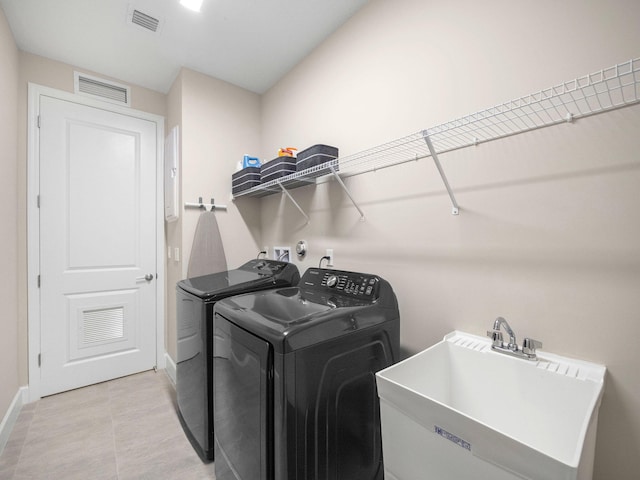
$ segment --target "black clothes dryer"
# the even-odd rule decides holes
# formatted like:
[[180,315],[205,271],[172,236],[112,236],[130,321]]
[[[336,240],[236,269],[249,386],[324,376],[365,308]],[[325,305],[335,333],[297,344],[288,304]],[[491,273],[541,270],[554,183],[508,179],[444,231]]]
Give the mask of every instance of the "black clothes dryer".
[[215,471],[217,480],[382,480],[383,474],[379,405],[374,374],[399,359],[399,313],[396,297],[389,283],[376,275],[312,268],[306,271],[297,286],[238,296],[215,303],[214,319]]
[[221,299],[242,293],[258,291],[297,284],[300,277],[297,267],[291,263],[259,259],[248,262],[237,269],[188,279],[178,282],[176,287],[177,301],[177,348],[176,381],[178,412],[184,431],[202,460],[208,462],[214,459],[213,435],[213,308],[215,303]]

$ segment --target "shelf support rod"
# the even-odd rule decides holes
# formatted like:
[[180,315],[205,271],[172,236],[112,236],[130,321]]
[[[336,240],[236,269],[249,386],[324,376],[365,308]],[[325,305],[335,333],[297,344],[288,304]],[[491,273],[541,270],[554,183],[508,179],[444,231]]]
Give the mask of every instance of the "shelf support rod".
[[360,214],[361,216],[361,221],[365,221],[365,216],[363,212],[353,198],[348,189],[338,174],[333,166],[328,166],[331,172],[353,204]]
[[443,169],[439,160],[430,138],[427,130],[423,130],[423,137],[429,150],[431,155],[438,170],[442,180],[445,186],[449,196],[452,204],[452,215],[459,215],[459,206],[456,200]]
[[307,223],[311,222],[309,217],[295,200],[292,196],[282,184],[283,183],[278,183],[282,191],[289,199],[295,206],[305,218]]

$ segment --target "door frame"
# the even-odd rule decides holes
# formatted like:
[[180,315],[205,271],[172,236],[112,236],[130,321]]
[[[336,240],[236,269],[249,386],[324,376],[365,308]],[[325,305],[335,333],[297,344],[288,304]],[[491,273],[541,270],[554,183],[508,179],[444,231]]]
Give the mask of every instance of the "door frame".
[[164,156],[164,116],[149,113],[36,84],[28,83],[27,174],[27,282],[28,302],[27,306],[28,330],[28,401],[32,402],[40,399],[40,371],[39,360],[41,340],[41,323],[40,290],[38,279],[40,272],[40,214],[38,201],[40,179],[39,162],[39,143],[38,124],[40,97],[46,96],[65,101],[70,101],[78,104],[154,122],[156,126],[156,266],[157,279],[155,283],[156,293],[156,368],[165,369],[165,327],[164,323],[165,297],[165,276],[164,255],[165,249],[164,226],[163,160]]

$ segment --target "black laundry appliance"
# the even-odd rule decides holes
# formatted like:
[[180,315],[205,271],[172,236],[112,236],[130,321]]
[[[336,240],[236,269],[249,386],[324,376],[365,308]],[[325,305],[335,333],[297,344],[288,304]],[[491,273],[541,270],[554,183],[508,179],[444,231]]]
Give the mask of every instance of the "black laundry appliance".
[[217,301],[237,294],[294,285],[299,281],[300,275],[296,265],[284,262],[260,259],[255,259],[248,262],[236,269],[192,278],[178,282],[176,287],[177,301],[177,347],[176,382],[178,413],[184,431],[202,460],[206,462],[214,459],[213,438],[213,307]]
[[388,282],[376,275],[314,268],[305,272],[297,286],[237,296],[216,303],[214,320],[215,472],[217,480],[382,480],[383,472],[379,406],[374,373],[399,360],[399,313],[396,297]]

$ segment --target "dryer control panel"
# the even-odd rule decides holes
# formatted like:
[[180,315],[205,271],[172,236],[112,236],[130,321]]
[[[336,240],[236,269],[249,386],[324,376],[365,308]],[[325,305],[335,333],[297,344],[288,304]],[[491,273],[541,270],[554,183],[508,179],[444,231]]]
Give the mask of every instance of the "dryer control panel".
[[299,285],[305,288],[310,288],[364,299],[373,300],[378,296],[379,277],[374,275],[344,271],[310,268],[304,274]]

